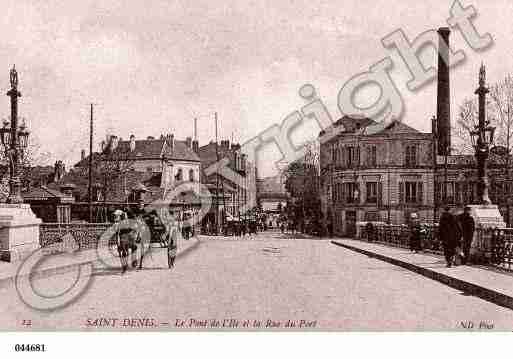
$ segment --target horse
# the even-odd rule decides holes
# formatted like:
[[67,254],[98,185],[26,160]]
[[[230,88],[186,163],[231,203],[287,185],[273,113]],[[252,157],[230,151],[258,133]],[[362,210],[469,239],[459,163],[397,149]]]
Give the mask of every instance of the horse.
[[[114,214],[114,236],[116,240],[117,249],[121,264],[122,272],[123,274],[128,268],[128,261],[129,251],[131,254],[131,264],[133,268],[142,269],[143,260],[146,248],[150,249],[151,234],[149,235],[146,225],[141,218],[131,219],[127,219],[126,215],[123,211],[117,210]],[[137,259],[137,253],[138,249],[140,253],[139,262]]]

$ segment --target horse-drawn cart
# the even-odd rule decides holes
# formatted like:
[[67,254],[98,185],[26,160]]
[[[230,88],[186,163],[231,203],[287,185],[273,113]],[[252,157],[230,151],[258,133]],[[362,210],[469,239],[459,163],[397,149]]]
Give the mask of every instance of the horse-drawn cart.
[[168,267],[171,268],[174,266],[174,262],[177,252],[177,227],[169,225],[164,225],[160,219],[155,213],[144,218],[150,233],[150,245],[153,243],[158,243],[162,248],[166,248],[167,250]]

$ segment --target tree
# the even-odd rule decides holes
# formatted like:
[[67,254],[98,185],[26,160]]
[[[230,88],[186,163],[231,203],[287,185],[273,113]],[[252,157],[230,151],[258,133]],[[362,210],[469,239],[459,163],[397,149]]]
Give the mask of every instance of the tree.
[[466,98],[459,107],[458,116],[455,127],[453,128],[453,132],[459,141],[455,145],[454,149],[461,154],[468,154],[473,153],[473,149],[470,134],[474,130],[478,123],[478,107],[477,100]]
[[322,216],[321,212],[320,193],[320,158],[319,143],[316,141],[305,144],[305,154],[302,158],[289,164],[282,173],[285,178],[285,186],[287,190],[291,195],[293,199],[293,203],[291,203],[291,211],[294,215],[296,222],[303,223],[308,220],[312,223],[320,224]]
[[[503,80],[493,85],[490,89],[490,97],[493,108],[493,116],[496,128],[496,138],[495,143],[506,148],[509,154],[511,152],[513,129],[513,78],[509,73]],[[506,170],[509,170],[509,155],[506,158]]]
[[103,201],[106,202],[109,200],[109,195],[114,194],[114,192],[121,190],[125,197],[128,198],[130,188],[127,188],[126,174],[132,169],[134,161],[131,157],[129,148],[118,148],[112,149],[111,143],[102,150],[102,151],[93,162],[93,178],[96,177],[101,179],[102,183],[102,193]]
[[[504,146],[510,152],[513,145],[513,77],[508,74],[504,79],[490,86],[490,90],[486,105],[487,118],[490,122],[490,125],[496,127],[494,145]],[[460,153],[474,153],[470,136],[470,132],[474,130],[478,123],[478,106],[477,97],[465,99],[459,107],[458,116],[453,132],[459,141],[455,145],[455,150]]]
[[[27,148],[22,153],[19,159],[19,176],[22,186],[22,190],[28,186],[28,184],[34,182],[34,166],[41,165],[48,162],[51,156],[49,152],[41,152],[40,148],[40,144],[37,137],[29,137]],[[9,194],[9,179],[10,175],[9,166],[9,162],[6,155],[5,148],[6,147],[0,146],[0,161],[1,165],[0,176],[0,197],[2,202],[6,200]]]

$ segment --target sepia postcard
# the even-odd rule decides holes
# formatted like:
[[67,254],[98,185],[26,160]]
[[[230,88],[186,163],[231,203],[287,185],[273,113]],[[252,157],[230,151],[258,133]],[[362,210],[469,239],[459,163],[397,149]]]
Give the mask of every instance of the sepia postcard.
[[[20,333],[55,332],[366,332],[509,332],[513,330],[513,82],[511,0],[442,0],[419,2],[402,0],[280,1],[138,1],[100,0],[69,1],[3,0],[0,18],[0,84],[3,88],[0,141],[0,331]],[[48,352],[44,341],[19,341],[10,352]]]

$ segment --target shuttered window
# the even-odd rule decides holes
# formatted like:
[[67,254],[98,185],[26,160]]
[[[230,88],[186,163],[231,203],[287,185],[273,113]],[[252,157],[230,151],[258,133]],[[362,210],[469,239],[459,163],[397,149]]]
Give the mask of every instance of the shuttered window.
[[378,201],[378,183],[376,182],[366,182],[366,202],[369,203],[377,203]]
[[400,203],[414,203],[419,204],[423,203],[423,182],[399,182],[399,191]]

